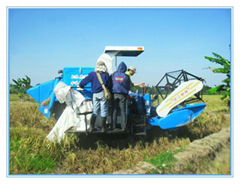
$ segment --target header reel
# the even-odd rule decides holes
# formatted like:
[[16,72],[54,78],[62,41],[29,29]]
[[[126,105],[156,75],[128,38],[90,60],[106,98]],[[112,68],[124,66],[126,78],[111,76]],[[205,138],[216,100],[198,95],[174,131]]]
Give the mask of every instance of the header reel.
[[[185,82],[191,80],[198,80],[203,81],[205,80],[201,78],[183,70],[176,70],[178,71],[174,71],[166,73],[165,74],[157,84],[156,87],[155,85],[158,95],[160,95],[162,99],[162,100],[166,99],[168,95],[172,93],[182,82]],[[181,105],[183,105],[190,102],[201,101],[203,101],[204,102],[202,98],[202,94],[201,91],[197,93],[189,99],[188,99],[181,103]]]

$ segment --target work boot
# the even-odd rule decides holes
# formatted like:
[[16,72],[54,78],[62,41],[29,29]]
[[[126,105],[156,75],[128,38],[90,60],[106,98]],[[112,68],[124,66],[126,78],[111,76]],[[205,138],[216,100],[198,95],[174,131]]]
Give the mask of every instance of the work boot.
[[126,130],[126,124],[123,122],[121,122],[121,130],[124,131]]
[[106,132],[106,121],[107,117],[100,117],[100,123],[102,127],[101,130],[102,133]]
[[111,120],[111,128],[113,131],[116,127],[116,123],[114,119],[112,117]]
[[121,128],[122,131],[126,131],[126,125],[122,125]]
[[94,114],[92,114],[90,122],[90,127],[89,132],[93,132],[95,124],[96,118],[97,116]]

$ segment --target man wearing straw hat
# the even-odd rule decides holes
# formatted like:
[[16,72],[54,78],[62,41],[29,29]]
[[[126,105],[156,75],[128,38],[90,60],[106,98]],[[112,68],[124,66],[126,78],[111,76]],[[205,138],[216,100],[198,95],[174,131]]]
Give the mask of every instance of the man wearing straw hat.
[[108,101],[104,96],[104,91],[102,86],[97,76],[97,72],[100,73],[103,83],[106,87],[106,88],[110,88],[111,83],[109,75],[107,71],[107,68],[104,62],[102,61],[98,61],[94,72],[89,73],[89,75],[80,82],[79,86],[82,88],[87,84],[90,82],[91,82],[92,91],[93,95],[93,112],[92,117],[90,123],[91,124],[90,128],[90,132],[92,132],[95,126],[95,123],[97,116],[100,116],[100,123],[102,127],[101,131],[104,132],[106,131],[106,121],[108,114]]

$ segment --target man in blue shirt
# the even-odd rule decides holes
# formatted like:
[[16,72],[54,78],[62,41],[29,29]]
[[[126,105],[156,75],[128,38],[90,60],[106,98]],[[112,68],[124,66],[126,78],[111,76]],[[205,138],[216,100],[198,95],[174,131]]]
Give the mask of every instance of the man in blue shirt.
[[91,124],[90,128],[90,132],[92,132],[93,131],[97,115],[98,116],[100,116],[100,123],[102,126],[102,132],[105,132],[106,130],[106,121],[108,114],[108,101],[104,96],[104,92],[102,86],[99,81],[97,77],[96,72],[99,72],[103,82],[107,89],[108,88],[109,90],[111,83],[110,78],[108,72],[107,73],[107,68],[104,62],[102,61],[98,61],[97,64],[95,71],[88,74],[88,76],[81,81],[79,85],[81,89],[82,88],[91,81],[92,92],[93,94],[93,100],[92,98],[93,104],[93,112],[90,124]]

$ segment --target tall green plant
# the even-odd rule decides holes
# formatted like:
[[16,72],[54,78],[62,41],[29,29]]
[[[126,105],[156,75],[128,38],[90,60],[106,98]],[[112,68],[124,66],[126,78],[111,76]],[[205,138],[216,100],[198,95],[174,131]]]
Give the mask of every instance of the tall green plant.
[[16,79],[12,79],[13,83],[14,84],[10,84],[10,93],[16,93],[20,96],[23,96],[21,95],[26,94],[26,90],[32,87],[31,85],[31,81],[30,77],[26,76],[24,77],[26,78],[19,78],[15,80]]
[[223,84],[218,85],[210,89],[209,92],[212,93],[221,92],[222,95],[223,93],[222,99],[228,99],[228,104],[230,101],[230,68],[231,64],[229,60],[216,53],[213,52],[214,57],[205,56],[205,59],[209,60],[211,62],[219,64],[223,67],[219,68],[216,68],[212,70],[215,73],[221,73],[226,75],[226,77],[223,81],[222,80]]

